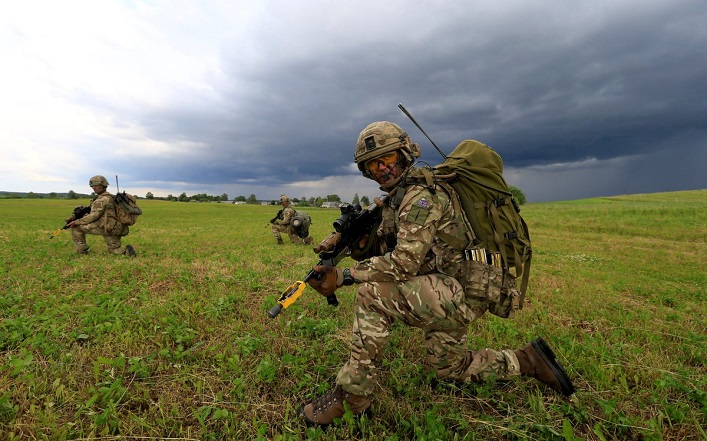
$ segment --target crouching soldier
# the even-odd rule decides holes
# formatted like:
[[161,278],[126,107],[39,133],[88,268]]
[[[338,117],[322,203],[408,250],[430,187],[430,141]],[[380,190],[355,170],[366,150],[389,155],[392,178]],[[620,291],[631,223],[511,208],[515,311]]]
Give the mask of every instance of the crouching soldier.
[[285,195],[281,195],[280,199],[280,203],[283,207],[271,221],[273,234],[276,239],[278,244],[282,245],[284,243],[281,234],[284,233],[288,234],[289,238],[292,243],[309,244],[313,243],[313,238],[308,235],[302,239],[299,235],[296,226],[292,223],[297,213],[291,205],[289,197]]
[[83,217],[72,221],[67,224],[70,229],[75,248],[78,254],[88,254],[89,248],[86,242],[86,234],[90,234],[103,236],[109,253],[114,254],[127,255],[133,258],[136,254],[132,246],[128,244],[124,249],[121,245],[121,237],[126,236],[129,232],[128,226],[121,224],[117,218],[117,210],[113,195],[107,192],[108,182],[105,177],[98,175],[89,179],[89,184],[96,196],[90,206],[90,212]]
[[446,187],[434,182],[429,186],[406,181],[406,175],[414,171],[414,159],[420,156],[420,149],[398,125],[388,122],[375,122],[362,131],[357,142],[354,159],[364,176],[375,181],[393,197],[382,207],[382,221],[379,228],[369,241],[370,247],[366,255],[351,255],[357,262],[347,268],[320,265],[313,268],[322,278],[312,278],[307,282],[322,295],[329,297],[341,286],[357,284],[349,358],[338,373],[335,386],[327,393],[301,407],[298,414],[308,426],[327,426],[343,416],[347,408],[356,416],[371,407],[384,347],[395,322],[423,330],[428,362],[439,377],[462,383],[483,382],[491,378],[505,380],[520,376],[532,377],[565,395],[572,395],[575,389],[565,370],[546,341],[539,338],[516,350],[483,348],[471,349],[467,347],[468,326],[485,314],[488,304],[467,297],[459,280],[461,276],[462,253],[449,245],[453,238],[462,243],[468,236],[459,201]]

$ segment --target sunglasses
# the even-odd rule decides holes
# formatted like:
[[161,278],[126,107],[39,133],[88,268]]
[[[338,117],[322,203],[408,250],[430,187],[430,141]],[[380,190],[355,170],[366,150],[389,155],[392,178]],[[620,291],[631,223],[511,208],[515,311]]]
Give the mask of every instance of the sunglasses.
[[365,167],[371,172],[379,170],[381,164],[388,168],[392,168],[392,166],[396,164],[399,158],[399,155],[397,151],[391,152],[370,160],[365,163]]

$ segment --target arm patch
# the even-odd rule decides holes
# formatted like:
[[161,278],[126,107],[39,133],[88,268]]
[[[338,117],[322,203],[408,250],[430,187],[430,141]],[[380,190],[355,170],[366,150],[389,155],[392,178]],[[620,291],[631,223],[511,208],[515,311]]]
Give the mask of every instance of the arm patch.
[[406,220],[413,223],[423,226],[429,214],[430,205],[428,201],[423,197],[416,202],[412,205],[408,214],[407,215]]

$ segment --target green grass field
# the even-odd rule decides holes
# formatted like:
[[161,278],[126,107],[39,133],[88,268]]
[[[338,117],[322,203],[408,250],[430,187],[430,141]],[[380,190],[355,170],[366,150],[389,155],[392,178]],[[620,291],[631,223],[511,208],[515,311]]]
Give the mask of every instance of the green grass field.
[[[539,335],[551,343],[579,390],[571,402],[531,379],[461,387],[437,381],[426,363],[421,331],[396,325],[387,347],[371,416],[351,418],[325,432],[305,428],[296,417],[296,408],[327,390],[348,355],[354,286],[337,291],[341,306],[334,308],[309,287],[299,301],[273,320],[266,315],[283,289],[306,274],[317,259],[308,246],[276,245],[267,224],[279,207],[140,201],[144,214],[125,240],[139,252],[136,259],[108,255],[101,237],[88,235],[91,255],[75,256],[68,230],[49,241],[49,236],[82,200],[0,200],[0,440],[132,439],[207,440],[369,439],[374,440],[707,440],[707,190],[637,195],[527,205],[521,210],[531,230],[535,254],[526,308],[512,321],[486,316],[469,327],[470,347],[516,348]],[[316,241],[328,234],[339,210],[306,208],[314,222],[311,231]]]

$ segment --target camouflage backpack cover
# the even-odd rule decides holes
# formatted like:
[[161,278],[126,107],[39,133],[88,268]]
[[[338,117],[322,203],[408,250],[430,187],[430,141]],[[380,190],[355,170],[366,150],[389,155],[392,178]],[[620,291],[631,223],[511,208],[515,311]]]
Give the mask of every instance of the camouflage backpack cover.
[[[447,190],[451,187],[458,197],[467,221],[475,236],[472,242],[466,246],[462,280],[467,295],[483,301],[489,305],[489,312],[504,318],[513,317],[516,311],[522,309],[528,283],[532,253],[530,237],[526,223],[520,215],[520,208],[514,198],[503,176],[503,163],[501,157],[490,147],[475,140],[464,140],[448,155],[444,162],[432,168],[432,173],[429,169],[421,169],[421,176],[430,186],[433,180],[442,183]],[[519,277],[521,282],[518,290],[515,282]],[[458,248],[458,244],[449,244]]]
[[114,197],[118,222],[124,225],[132,226],[136,223],[138,216],[142,215],[142,210],[138,207],[136,197],[125,192],[115,194],[115,197]]

